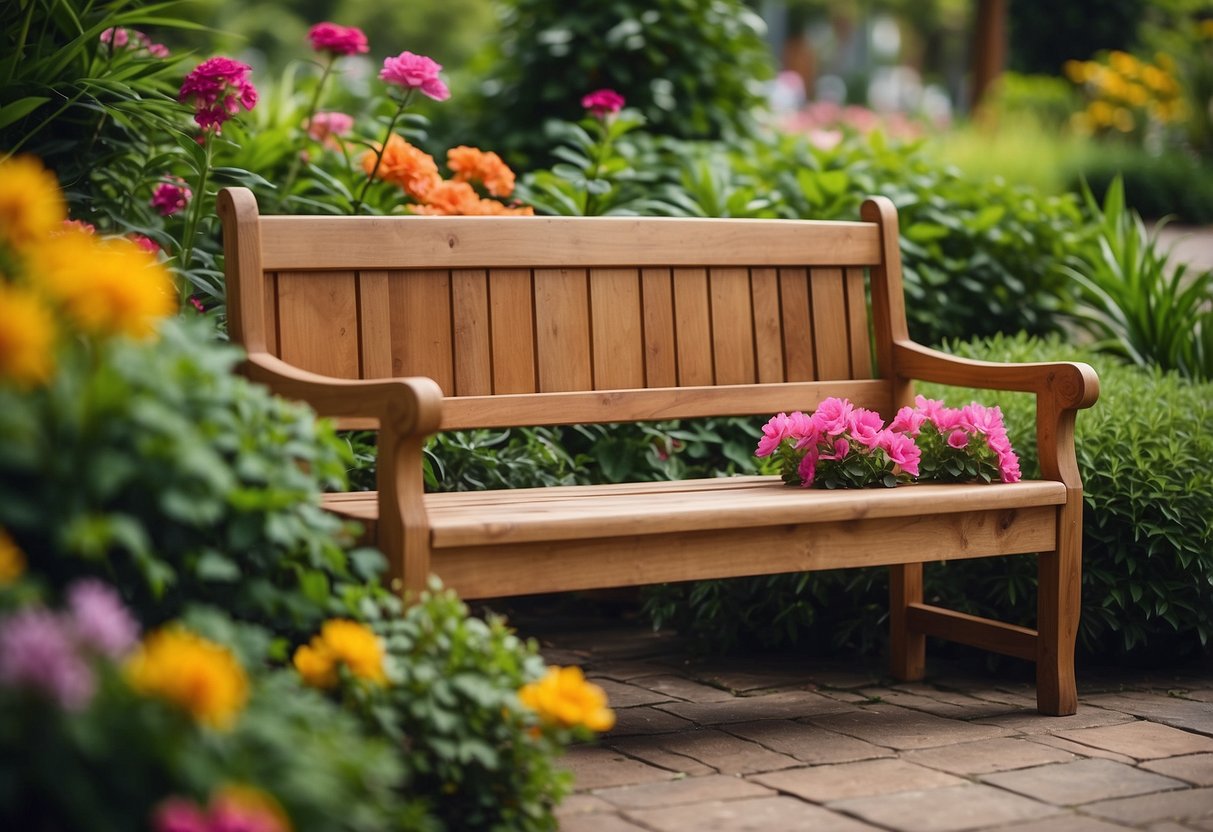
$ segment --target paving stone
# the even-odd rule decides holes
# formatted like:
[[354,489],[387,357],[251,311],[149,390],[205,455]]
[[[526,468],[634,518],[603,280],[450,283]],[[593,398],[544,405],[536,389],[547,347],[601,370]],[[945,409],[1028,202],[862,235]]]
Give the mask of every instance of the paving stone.
[[882,702],[926,712],[939,716],[964,719],[970,719],[983,713],[1006,713],[1006,707],[993,703],[971,700],[973,707],[965,707],[916,693],[895,689],[869,689],[861,691],[871,699],[878,699]]
[[1142,763],[1140,767],[1163,775],[1180,779],[1199,786],[1213,786],[1213,754],[1205,753],[1150,761]]
[[630,735],[641,735],[673,732],[693,728],[693,723],[669,713],[649,706],[616,709],[616,724],[607,735],[612,738]]
[[1185,691],[1182,698],[1208,703],[1213,703],[1213,688],[1203,689]]
[[609,679],[594,676],[590,679],[603,689],[607,695],[610,706],[614,708],[623,708],[671,701],[671,697],[665,694],[655,692],[646,688]]
[[677,664],[672,665],[662,661],[660,656],[652,659],[632,660],[608,660],[591,662],[594,675],[602,676],[624,682],[631,682],[636,680],[669,674],[678,670]]
[[845,703],[858,704],[870,703],[870,698],[853,690],[820,689],[818,692],[822,695]]
[[896,759],[878,759],[858,762],[793,769],[770,773],[751,778],[751,780],[795,796],[818,803],[824,803],[858,797],[888,794],[897,792],[932,789],[963,784],[962,780],[941,772]]
[[1086,816],[1071,812],[1036,821],[999,827],[995,830],[988,830],[988,832],[1123,832],[1131,828],[1099,819]]
[[744,800],[710,802],[684,806],[628,812],[627,816],[658,832],[799,832],[878,832],[872,827],[858,821],[788,797],[779,796]]
[[680,676],[670,675],[659,675],[645,678],[637,683],[650,690],[673,698],[700,703],[707,703],[731,700],[735,696],[731,692],[693,681]]
[[1133,764],[1136,760],[1125,755],[1088,746],[1069,740],[1047,735],[1036,735],[1025,737],[1027,741],[1045,745],[1085,757],[1092,758],[1108,759],[1118,762]]
[[559,817],[559,832],[648,832],[644,828],[633,823],[616,814],[603,814],[594,813]]
[[746,774],[770,771],[798,766],[799,762],[793,757],[772,751],[758,744],[715,729],[699,729],[682,733],[665,735],[659,738],[659,745],[666,751],[687,756],[725,774]]
[[594,795],[622,809],[635,810],[735,799],[773,796],[775,792],[756,783],[733,776],[712,774],[707,776],[691,777],[672,781],[599,790]]
[[818,694],[805,691],[787,691],[762,695],[737,697],[724,701],[708,703],[677,703],[660,705],[660,709],[703,725],[715,725],[764,719],[787,719],[835,713],[852,709],[848,705]]
[[849,665],[832,668],[826,668],[815,664],[810,670],[811,680],[820,687],[826,687],[838,690],[847,690],[868,687],[878,683],[882,675],[869,669],[858,669]]
[[1040,714],[1033,705],[1030,710],[1017,710],[975,719],[975,723],[1000,726],[1021,734],[1048,734],[1061,735],[1071,730],[1112,725],[1133,721],[1132,717],[1121,713],[1080,704],[1076,714],[1068,716],[1052,716]]
[[985,775],[980,778],[983,782],[1059,806],[1072,806],[1115,797],[1126,797],[1186,787],[1183,782],[1135,768],[1129,765],[1101,759],[1081,759],[1071,762],[1052,764],[1025,769]]
[[1164,821],[1164,822],[1152,824],[1147,828],[1147,832],[1193,832],[1193,828],[1189,826],[1170,821]]
[[1034,693],[1028,693],[1007,691],[999,688],[977,688],[966,692],[975,698],[1015,707],[1019,709],[1035,711],[1037,703]]
[[995,738],[979,741],[926,749],[905,751],[900,757],[908,761],[958,775],[980,775],[1078,759],[1071,753],[1022,739],[1010,738]]
[[584,791],[612,786],[638,784],[671,779],[677,776],[672,772],[652,766],[608,749],[590,746],[575,746],[560,761],[561,767],[572,772],[574,776],[574,785],[577,790]]
[[712,685],[737,692],[748,692],[776,688],[806,686],[811,688],[816,686],[808,663],[799,657],[794,660],[773,656],[757,660],[733,659],[705,664],[693,669],[692,676]]
[[959,832],[1042,818],[1058,813],[1055,807],[985,785],[969,783],[950,787],[847,800],[831,803],[828,807],[901,832]]
[[875,744],[897,749],[925,748],[990,738],[1007,734],[1006,730],[1000,727],[977,725],[958,720],[944,718],[892,705],[879,704],[811,718],[807,721],[820,727],[846,734]]
[[660,735],[656,736],[639,736],[608,740],[610,747],[620,752],[648,763],[686,776],[697,776],[717,773],[715,769],[687,756],[670,752],[660,746]]
[[589,794],[574,794],[565,798],[555,809],[556,816],[560,817],[591,813],[614,812],[616,806],[596,796]]
[[1174,697],[1132,691],[1118,694],[1103,694],[1085,698],[1088,704],[1119,711],[1184,730],[1213,736],[1213,702],[1202,702]]
[[1111,751],[1142,760],[1204,752],[1213,752],[1213,738],[1146,721],[1134,721],[1126,724],[1071,731],[1056,732],[1056,736],[1091,746]]
[[1097,802],[1082,807],[1083,812],[1114,821],[1130,824],[1142,824],[1166,820],[1179,820],[1190,826],[1189,820],[1213,818],[1213,788],[1201,788],[1184,791],[1162,793]]
[[1213,832],[1213,817],[1208,817],[1201,819],[1189,819],[1185,825],[1189,826],[1194,830],[1201,832]]
[[760,744],[774,751],[792,756],[801,761],[813,764],[838,763],[893,756],[893,752],[888,749],[848,736],[806,724],[784,720],[766,720],[762,721],[727,725],[723,730]]

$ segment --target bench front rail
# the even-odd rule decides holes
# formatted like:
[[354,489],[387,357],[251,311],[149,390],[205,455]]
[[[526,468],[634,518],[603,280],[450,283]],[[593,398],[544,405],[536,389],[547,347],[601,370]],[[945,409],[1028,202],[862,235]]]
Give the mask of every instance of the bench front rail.
[[[431,572],[469,598],[860,566],[889,566],[892,670],[899,679],[919,679],[925,671],[925,636],[939,636],[1037,662],[1039,710],[1048,714],[1074,713],[1077,703],[1072,662],[1079,610],[1082,493],[1072,442],[1075,412],[1094,403],[1099,383],[1089,366],[1071,363],[1005,365],[956,359],[911,342],[906,327],[895,209],[882,197],[864,203],[861,222],[611,218],[261,217],[250,191],[222,191],[230,333],[248,351],[247,374],[282,395],[308,402],[342,426],[379,429],[378,491],[324,496],[325,507],[360,521],[390,560],[394,586],[415,593]],[[913,380],[1035,393],[1042,480],[1008,485],[920,485],[852,491],[804,491],[761,477],[425,495],[421,477],[425,437],[439,430],[651,420],[810,411],[826,396],[843,396],[886,417],[911,400]],[[923,603],[922,564],[950,559],[1033,554],[1038,558],[1040,589],[1035,630],[982,619]]]

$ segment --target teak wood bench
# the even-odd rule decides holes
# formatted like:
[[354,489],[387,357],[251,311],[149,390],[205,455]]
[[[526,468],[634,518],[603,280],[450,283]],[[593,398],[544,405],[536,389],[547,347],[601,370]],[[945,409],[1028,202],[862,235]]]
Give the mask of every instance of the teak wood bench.
[[[913,343],[906,330],[896,210],[886,198],[868,199],[859,222],[645,218],[260,216],[252,192],[237,187],[221,192],[230,334],[248,350],[247,374],[284,396],[305,401],[346,428],[379,428],[378,492],[324,495],[327,508],[363,522],[390,560],[394,587],[418,591],[432,571],[466,599],[859,566],[890,567],[892,674],[903,680],[922,678],[928,634],[1035,661],[1040,712],[1071,715],[1077,708],[1073,655],[1080,607],[1082,491],[1072,438],[1076,409],[1091,406],[1098,395],[1098,377],[1083,363],[997,364],[957,359]],[[423,494],[422,451],[426,437],[439,430],[630,421],[809,411],[825,396],[842,396],[886,416],[911,399],[913,379],[1036,394],[1036,437],[1044,480],[1004,485],[911,485],[888,489],[821,491],[785,487],[775,476],[465,493]],[[923,603],[923,562],[1038,553],[1039,591],[1036,630],[990,621]]]

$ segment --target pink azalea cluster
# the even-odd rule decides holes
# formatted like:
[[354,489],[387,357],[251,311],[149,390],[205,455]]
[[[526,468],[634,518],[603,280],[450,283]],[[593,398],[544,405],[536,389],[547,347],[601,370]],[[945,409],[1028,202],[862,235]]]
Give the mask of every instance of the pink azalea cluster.
[[365,53],[369,50],[368,40],[364,32],[356,27],[346,27],[330,22],[324,22],[311,26],[307,36],[315,51],[328,53],[334,56],[347,56]]
[[153,828],[155,832],[289,832],[289,824],[279,811],[274,811],[267,797],[258,794],[251,801],[241,793],[252,790],[243,789],[238,792],[216,795],[205,809],[187,798],[171,798],[158,805],[153,818]]
[[601,119],[618,113],[626,103],[624,97],[614,90],[607,88],[603,88],[587,94],[581,99],[581,106],[588,111],[595,117]]
[[177,177],[171,177],[171,181],[162,182],[155,188],[151,202],[152,206],[163,216],[170,216],[185,208],[192,197],[192,192],[183,180]]
[[379,74],[380,79],[390,84],[409,90],[415,89],[433,100],[444,101],[450,97],[449,89],[439,76],[442,66],[431,59],[405,50],[397,56],[386,58]]
[[975,402],[960,408],[949,408],[939,401],[920,396],[916,397],[914,407],[907,406],[900,409],[890,426],[916,438],[926,451],[931,478],[948,480],[967,479],[971,468],[980,477],[983,466],[994,465],[1001,482],[1010,483],[1021,480],[1019,460],[1012,447],[999,406],[987,407]]
[[823,400],[811,417],[799,412],[777,414],[763,428],[756,454],[763,457],[778,453],[781,458],[785,480],[808,488],[821,479],[827,487],[889,485],[918,476],[921,454],[913,439],[907,435],[886,427],[878,413],[857,407],[847,400],[832,397]]
[[47,697],[66,710],[81,710],[91,699],[96,685],[89,659],[95,656],[117,659],[129,652],[138,637],[138,625],[112,588],[94,579],[74,583],[67,594],[67,611],[58,614],[40,607],[25,608],[0,621],[0,685],[27,691]]
[[111,27],[104,30],[100,36],[100,41],[113,50],[129,48],[135,50],[142,49],[152,56],[158,58],[165,58],[170,55],[170,51],[165,45],[153,42],[147,34],[137,30],[118,27]]
[[195,110],[194,119],[203,130],[213,129],[217,133],[221,132],[222,125],[239,111],[240,107],[250,111],[257,103],[258,93],[248,76],[251,71],[250,66],[226,57],[213,57],[201,63],[185,77],[179,95],[179,100],[185,102],[192,99]]

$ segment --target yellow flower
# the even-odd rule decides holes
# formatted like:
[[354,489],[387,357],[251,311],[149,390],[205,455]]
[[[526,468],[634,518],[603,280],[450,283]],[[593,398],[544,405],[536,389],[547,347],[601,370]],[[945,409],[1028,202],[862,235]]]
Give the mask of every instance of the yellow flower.
[[1108,103],[1104,101],[1094,101],[1087,107],[1087,115],[1092,123],[1098,127],[1105,127],[1111,125],[1113,120],[1115,109]]
[[1122,132],[1131,132],[1137,124],[1132,113],[1128,109],[1121,107],[1117,107],[1113,115],[1113,126],[1118,130]]
[[70,318],[87,333],[99,335],[125,334],[134,337],[142,337],[152,334],[159,319],[175,312],[173,285],[168,272],[155,256],[127,239],[100,239],[78,230],[68,230],[31,253],[30,268],[32,280],[44,286],[48,294],[60,301]]
[[31,156],[18,156],[0,162],[0,241],[6,241],[16,248],[23,249],[61,228],[66,218],[66,207],[55,175],[43,167],[40,161]]
[[1071,59],[1066,61],[1063,66],[1064,73],[1074,83],[1080,84],[1086,81],[1087,77],[1086,63]]
[[379,684],[385,684],[387,680],[384,668],[384,651],[379,638],[366,626],[354,621],[342,619],[332,619],[323,623],[320,634],[312,638],[311,644],[301,646],[296,650],[293,660],[294,665],[306,683],[315,687],[328,688],[338,684],[337,665],[345,665],[353,676]]
[[50,311],[37,294],[28,289],[7,284],[0,278],[0,381],[10,381],[23,389],[43,383],[50,377],[54,363],[55,325]]
[[0,527],[0,586],[8,586],[15,582],[24,572],[26,568],[26,560],[24,554],[4,529]]
[[535,711],[544,721],[565,727],[584,726],[595,732],[609,731],[615,722],[615,714],[607,705],[607,697],[602,688],[587,681],[579,667],[573,666],[563,668],[552,666],[541,680],[526,684],[519,692],[519,699],[527,707]]
[[1109,62],[1112,68],[1119,73],[1126,76],[1134,77],[1140,65],[1139,61],[1131,54],[1121,51],[1112,51],[1109,57]]
[[179,627],[169,627],[148,635],[124,668],[128,685],[141,694],[161,698],[183,709],[198,721],[220,729],[229,728],[245,705],[248,697],[248,683],[244,670],[230,650]]
[[1142,106],[1146,104],[1150,97],[1147,91],[1143,86],[1136,84],[1129,84],[1125,92],[1125,100],[1129,103],[1135,106]]

